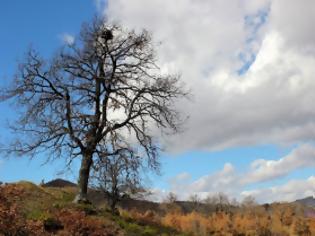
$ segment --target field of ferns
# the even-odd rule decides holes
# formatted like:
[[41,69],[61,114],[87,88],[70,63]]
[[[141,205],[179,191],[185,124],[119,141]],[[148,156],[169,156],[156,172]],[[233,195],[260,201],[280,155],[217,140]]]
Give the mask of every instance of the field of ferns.
[[[294,203],[276,203],[260,205],[250,202],[246,204],[233,205],[229,203],[215,203],[196,201],[187,202],[173,201],[166,201],[162,203],[155,203],[155,207],[142,206],[130,204],[126,207],[120,207],[118,215],[112,215],[105,204],[91,205],[80,205],[71,203],[76,189],[66,188],[47,188],[27,182],[21,182],[14,184],[8,184],[0,186],[0,236],[23,235],[84,235],[88,236],[107,235],[117,236],[122,235],[153,235],[187,235],[205,236],[210,235],[229,235],[234,236],[259,235],[263,236],[274,235],[282,236],[289,235],[315,235],[315,221],[313,210]],[[147,202],[149,206],[154,203]]]

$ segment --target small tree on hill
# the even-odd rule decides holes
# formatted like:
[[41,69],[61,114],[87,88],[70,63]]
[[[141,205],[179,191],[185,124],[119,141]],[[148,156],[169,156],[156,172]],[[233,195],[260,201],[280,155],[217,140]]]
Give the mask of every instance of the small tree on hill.
[[112,213],[117,213],[116,205],[125,195],[129,195],[135,194],[142,190],[141,183],[140,173],[142,169],[142,162],[141,157],[136,154],[136,152],[130,149],[126,148],[127,149],[122,149],[115,155],[101,157],[94,164],[94,172],[92,176],[95,186],[104,193],[109,203]]
[[256,200],[253,196],[249,195],[245,197],[244,198],[241,204],[242,204],[242,206],[246,208],[250,208],[257,205],[257,204]]
[[158,146],[150,132],[150,125],[154,125],[164,130],[169,129],[177,131],[179,118],[174,106],[175,100],[186,95],[180,85],[178,76],[160,74],[155,62],[155,54],[150,35],[146,30],[139,33],[124,30],[123,27],[106,25],[102,20],[96,20],[92,24],[88,24],[83,27],[80,35],[73,44],[67,46],[56,52],[50,60],[45,60],[34,50],[29,51],[24,62],[20,64],[18,72],[10,87],[2,91],[2,100],[13,98],[17,105],[21,107],[19,118],[11,125],[17,135],[16,140],[9,148],[9,152],[21,155],[27,154],[34,157],[39,152],[49,153],[51,158],[68,157],[70,161],[74,158],[81,158],[81,167],[79,173],[79,193],[76,201],[86,200],[88,182],[91,168],[95,155],[102,149],[103,157],[115,155],[118,150],[114,149],[109,141],[116,138],[124,140],[127,134],[134,138],[134,144],[146,158],[153,169],[158,169]]
[[165,202],[171,204],[176,203],[178,200],[177,195],[174,193],[173,192],[169,192],[165,199]]

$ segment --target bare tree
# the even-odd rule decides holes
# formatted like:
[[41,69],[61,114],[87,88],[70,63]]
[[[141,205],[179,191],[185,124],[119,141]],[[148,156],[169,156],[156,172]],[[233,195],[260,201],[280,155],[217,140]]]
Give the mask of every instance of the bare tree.
[[242,201],[241,205],[246,208],[250,208],[257,205],[257,203],[255,197],[251,196],[252,195],[247,195]]
[[224,211],[230,208],[231,204],[229,199],[227,195],[221,192],[218,193],[213,195],[210,195],[208,196],[203,200],[204,204],[208,205],[211,210],[215,209],[217,211]]
[[100,157],[94,164],[92,179],[97,188],[102,191],[105,195],[109,203],[112,213],[117,213],[116,204],[122,199],[124,195],[131,195],[137,193],[142,190],[141,182],[140,173],[143,168],[143,161],[139,155],[133,150],[127,148],[119,150],[116,155],[107,156],[106,151],[102,157],[103,153],[99,153]]
[[189,196],[189,200],[192,204],[192,206],[193,210],[197,210],[198,208],[201,204],[201,199],[198,194],[194,193],[196,194],[193,194]]
[[21,107],[19,116],[12,126],[17,135],[16,140],[9,148],[10,153],[21,155],[27,154],[32,157],[41,152],[47,153],[50,158],[67,157],[69,162],[77,157],[81,158],[81,167],[79,173],[79,191],[76,200],[86,200],[87,189],[90,171],[95,154],[101,149],[106,149],[106,156],[115,155],[117,151],[108,140],[117,139],[126,140],[126,134],[134,138],[134,146],[142,150],[143,157],[146,157],[152,168],[159,168],[158,159],[159,146],[155,141],[150,130],[152,124],[163,130],[170,130],[177,131],[179,120],[178,112],[174,108],[175,100],[186,95],[179,82],[179,76],[160,74],[156,63],[154,47],[149,33],[145,31],[138,33],[134,31],[128,31],[119,26],[111,26],[106,24],[101,20],[96,20],[89,24],[84,25],[80,35],[73,44],[67,45],[55,53],[51,60],[44,60],[34,49],[28,52],[25,61],[21,63],[17,74],[11,86],[2,91],[2,100],[14,98],[15,103]]
[[167,203],[172,204],[177,202],[178,200],[177,195],[175,193],[171,192],[169,192],[164,201]]

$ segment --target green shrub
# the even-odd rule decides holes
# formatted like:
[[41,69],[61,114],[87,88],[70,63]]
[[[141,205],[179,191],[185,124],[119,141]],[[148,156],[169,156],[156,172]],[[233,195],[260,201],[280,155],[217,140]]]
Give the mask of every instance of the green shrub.
[[31,220],[45,220],[51,216],[52,215],[48,212],[42,209],[38,208],[32,208],[31,210],[26,213],[26,219]]
[[81,210],[87,215],[95,215],[97,214],[97,210],[96,207],[91,204],[78,204],[77,206],[76,204],[76,208],[79,210]]

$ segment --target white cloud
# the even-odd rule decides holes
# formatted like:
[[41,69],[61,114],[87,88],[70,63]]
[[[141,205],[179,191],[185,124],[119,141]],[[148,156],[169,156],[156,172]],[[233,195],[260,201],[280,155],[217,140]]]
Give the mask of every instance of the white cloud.
[[[293,150],[287,155],[277,160],[269,160],[261,159],[253,161],[249,166],[247,170],[240,172],[230,163],[226,163],[222,170],[201,177],[193,181],[188,173],[181,173],[170,180],[170,191],[177,193],[180,199],[188,199],[190,195],[197,193],[201,198],[221,192],[225,193],[231,198],[235,198],[239,200],[248,195],[253,195],[259,202],[280,201],[292,201],[298,198],[314,195],[315,191],[315,185],[310,187],[315,180],[315,177],[311,177],[306,180],[292,180],[282,186],[277,186],[264,189],[257,189],[249,191],[244,191],[248,186],[255,183],[272,181],[288,175],[292,172],[298,170],[305,168],[315,167],[315,147],[308,144],[303,144]],[[166,194],[166,190],[162,191],[155,191],[159,199]],[[299,187],[293,187],[298,183]]]
[[169,180],[170,185],[179,185],[186,184],[188,180],[189,182],[191,179],[191,175],[189,173],[185,172],[181,173],[174,177]]
[[145,198],[147,199],[147,200],[155,202],[163,202],[166,198],[169,193],[169,191],[163,190],[156,188],[155,189],[151,189],[150,192],[151,194]]
[[[121,22],[127,27],[140,29],[145,28],[153,32],[156,42],[162,41],[162,45],[158,47],[159,62],[163,71],[170,72],[181,72],[183,80],[192,91],[194,98],[192,103],[185,101],[179,102],[178,108],[191,117],[184,127],[185,132],[163,141],[169,151],[182,152],[189,150],[220,150],[235,146],[247,146],[259,144],[275,144],[288,145],[312,142],[315,136],[315,110],[313,106],[315,98],[315,35],[312,24],[315,20],[315,2],[311,0],[294,1],[290,0],[195,0],[168,1],[164,0],[109,0],[106,12],[110,19]],[[314,147],[306,144],[299,147],[283,158],[274,161],[262,159],[252,163],[247,172],[241,174],[228,162],[222,170],[205,176],[192,182],[187,173],[176,177],[170,181],[172,191],[187,195],[196,192],[204,194],[228,190],[230,195],[238,197],[248,194],[244,189],[248,184],[273,180],[287,175],[297,169],[315,166]],[[269,199],[291,200],[312,194],[314,190],[314,176],[306,180],[293,180],[283,185],[250,191],[260,200]],[[297,183],[299,187],[294,188]]]
[[268,202],[268,203],[277,201],[278,202],[289,201],[287,202],[293,201],[297,199],[300,199],[311,196],[314,196],[315,190],[315,176],[311,176],[305,180],[291,180],[283,185],[275,186],[268,188],[258,189],[247,191],[243,191],[240,195],[244,197],[250,195],[256,198],[257,201],[262,202]]
[[271,180],[287,175],[294,170],[309,167],[315,167],[315,148],[309,144],[305,144],[293,150],[290,154],[278,160],[266,160],[262,159],[256,160],[251,164],[251,168],[247,174],[244,177],[242,181],[245,183],[255,183],[264,181]]
[[270,19],[272,23],[270,27],[280,32],[286,40],[287,47],[294,47],[298,50],[303,51],[310,49],[314,54],[315,40],[315,33],[311,22],[315,22],[315,17],[314,13],[315,7],[315,2],[311,0],[302,0],[298,1],[286,0],[275,0],[271,6]]
[[170,184],[170,191],[177,194],[181,200],[187,199],[193,194],[198,194],[202,199],[210,194],[215,194],[221,192],[223,192],[233,197],[237,196],[242,185],[239,180],[239,177],[232,164],[226,163],[222,170],[203,176],[196,180],[192,181],[185,177],[185,181],[182,181],[182,175],[188,176],[186,173],[181,174],[171,179]]
[[62,34],[61,38],[64,43],[68,45],[70,45],[74,44],[75,40],[75,37],[72,35],[68,33],[63,33],[65,34]]
[[[194,103],[182,102],[177,106],[191,117],[185,128],[185,132],[164,142],[171,150],[180,152],[195,149],[215,150],[235,146],[243,146],[266,143],[289,144],[313,140],[315,136],[315,110],[311,108],[315,99],[315,81],[313,77],[315,73],[315,53],[315,36],[311,23],[314,19],[314,1],[305,0],[301,2],[282,0],[269,1],[265,0],[238,0],[234,1],[224,0],[185,0],[177,1],[155,0],[109,0],[107,11],[108,16],[132,28],[146,28],[152,31],[156,40],[164,42],[158,49],[160,62],[163,70],[182,73],[182,78],[192,90],[194,97]],[[253,55],[255,59],[247,72],[240,75],[236,72],[252,60]]]

